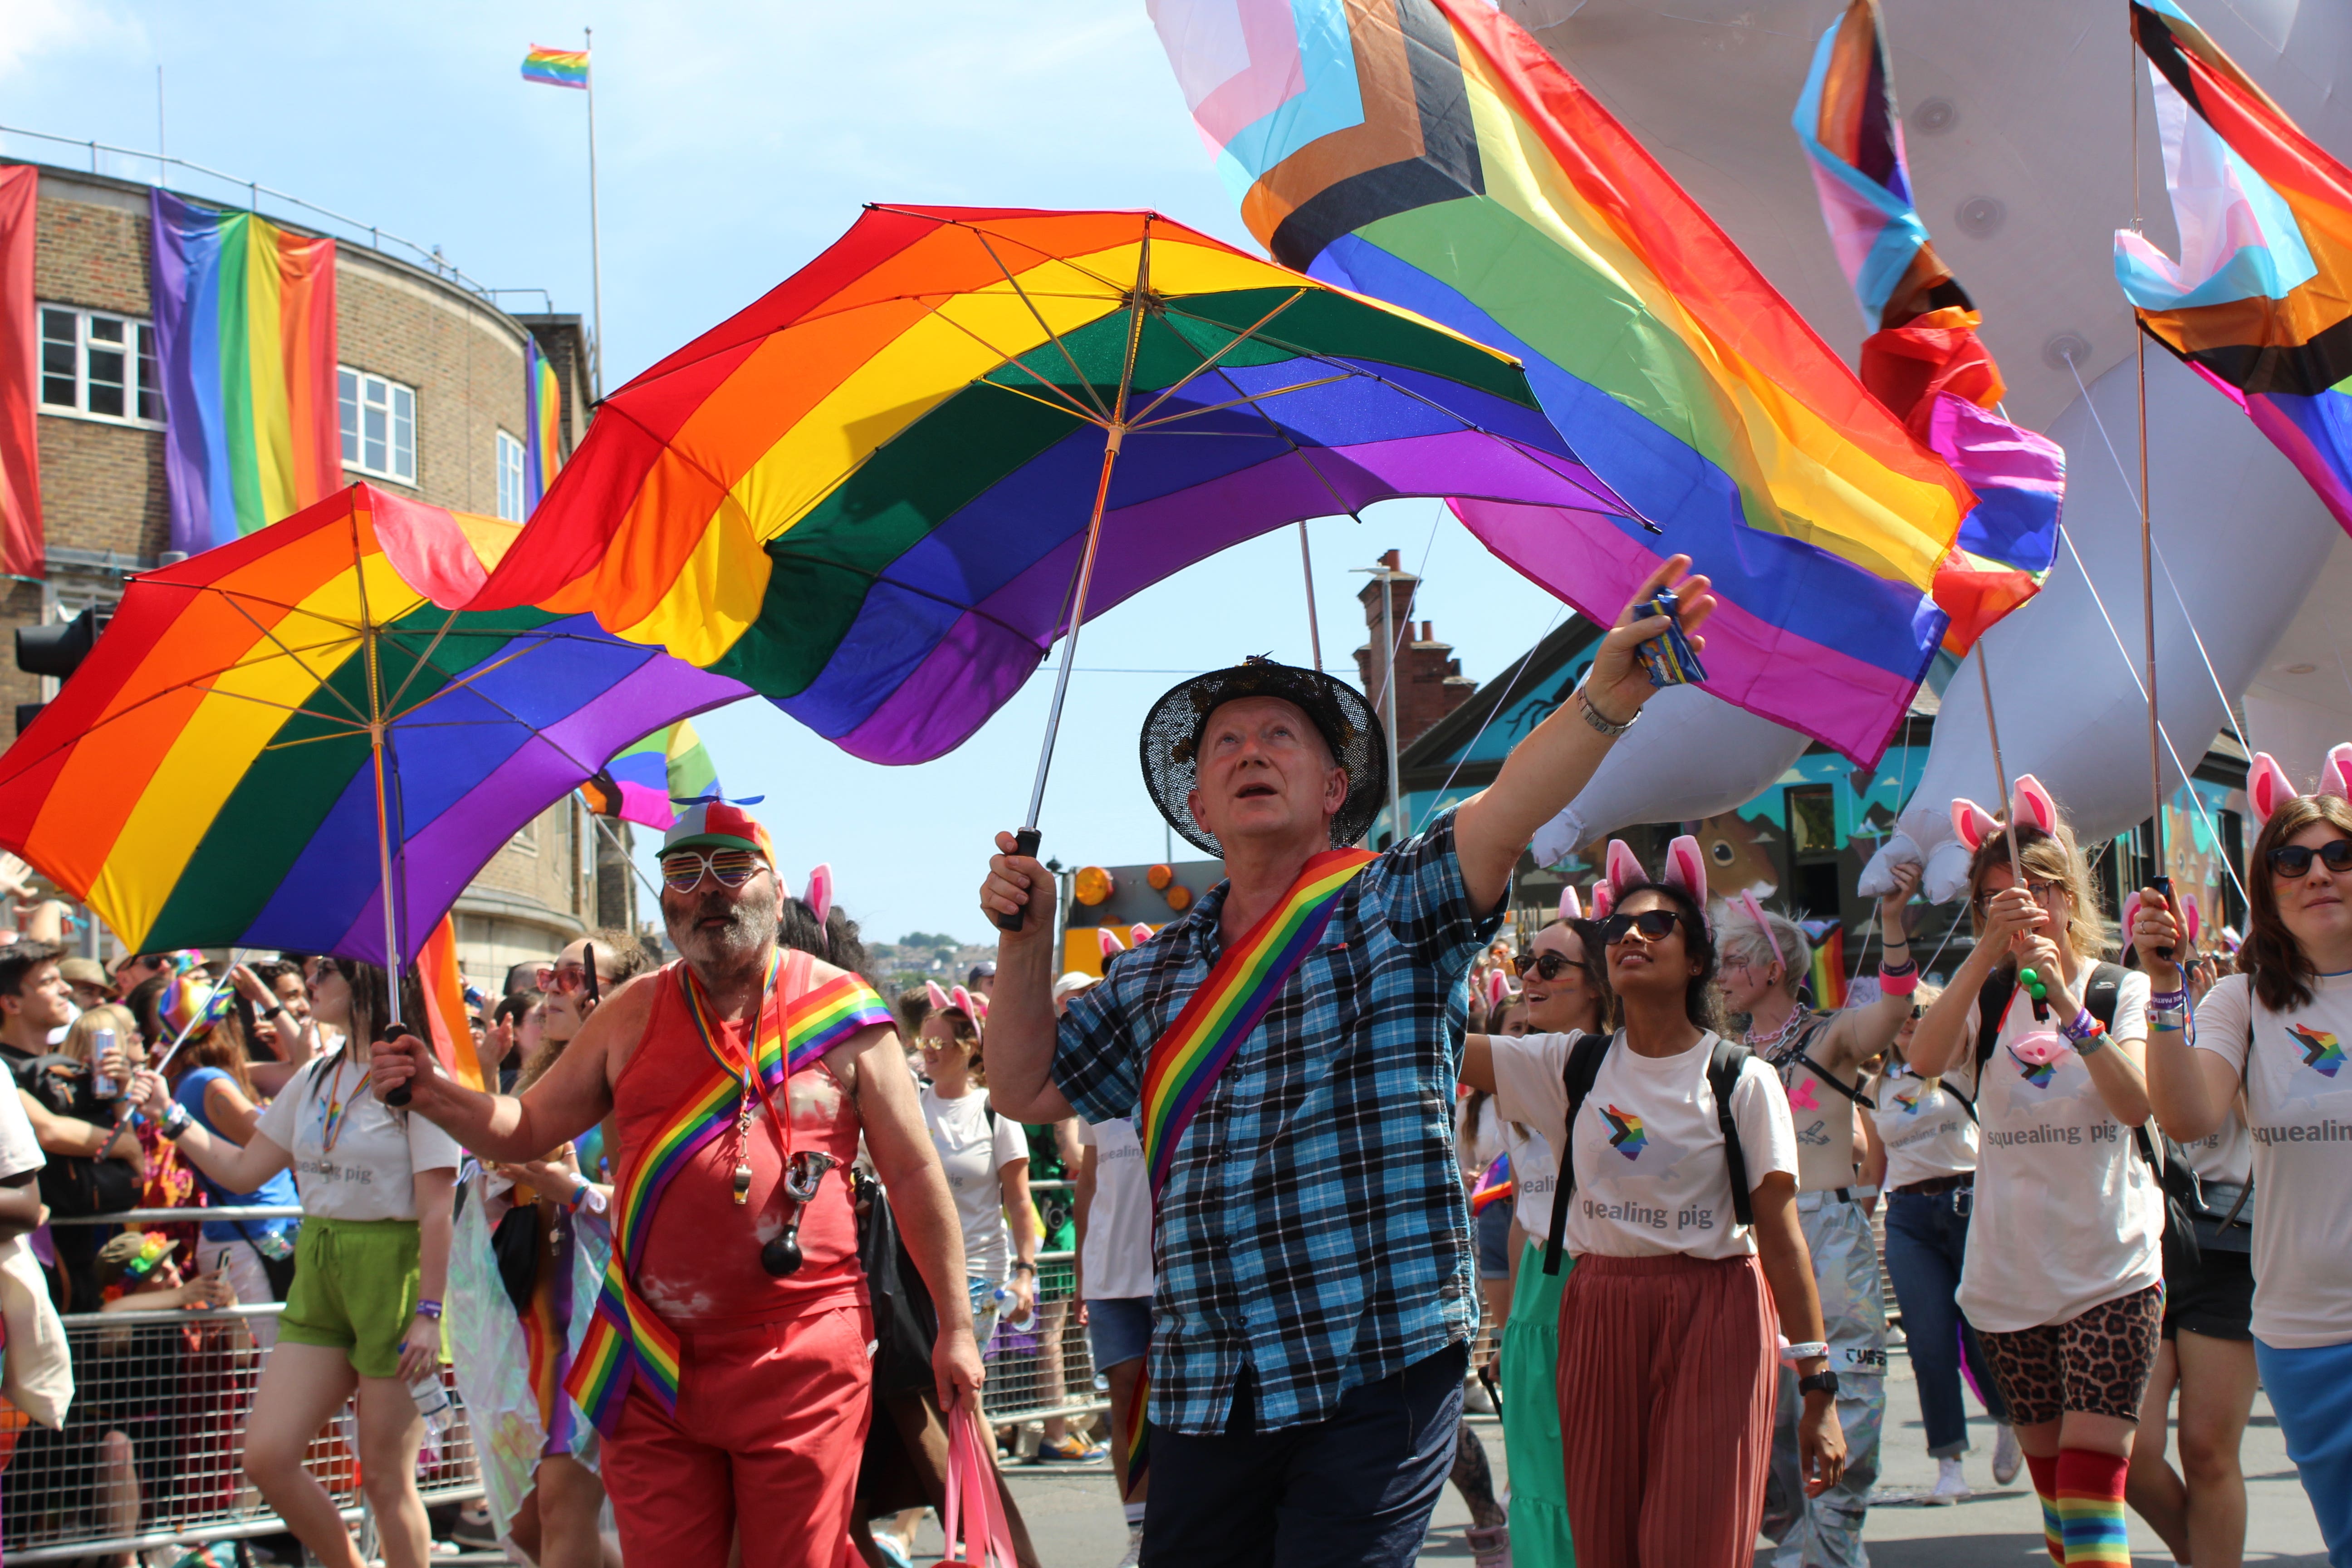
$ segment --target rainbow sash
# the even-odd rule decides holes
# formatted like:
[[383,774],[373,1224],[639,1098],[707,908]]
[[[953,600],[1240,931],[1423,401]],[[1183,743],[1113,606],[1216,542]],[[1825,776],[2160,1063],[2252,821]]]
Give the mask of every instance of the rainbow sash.
[[[1223,952],[1167,1031],[1151,1047],[1142,1081],[1139,1129],[1155,1212],[1172,1167],[1175,1149],[1209,1093],[1304,958],[1318,945],[1344,889],[1378,857],[1369,850],[1330,850],[1313,857],[1278,904]],[[1128,1425],[1129,1495],[1148,1467],[1149,1363],[1139,1381]]]
[[[592,1319],[564,1385],[600,1432],[611,1436],[634,1379],[639,1374],[665,1410],[675,1415],[680,1372],[680,1339],[637,1293],[632,1280],[667,1184],[695,1155],[731,1125],[745,1083],[742,1068],[724,1057],[698,982],[684,963],[676,966],[688,1016],[707,1048],[709,1076],[690,1086],[652,1138],[617,1176],[613,1215],[614,1244]],[[867,1027],[894,1021],[878,996],[862,979],[848,973],[807,989],[808,954],[773,957],[752,1047],[761,1083],[769,1094],[781,1094],[791,1076],[814,1064],[829,1050]]]

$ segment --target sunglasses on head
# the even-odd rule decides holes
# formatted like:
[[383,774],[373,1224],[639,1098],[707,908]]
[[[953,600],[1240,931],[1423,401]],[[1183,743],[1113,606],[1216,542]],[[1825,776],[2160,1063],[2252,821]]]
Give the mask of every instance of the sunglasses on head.
[[1513,959],[1515,972],[1522,978],[1534,977],[1549,982],[1555,980],[1565,971],[1578,967],[1574,961],[1563,954],[1556,952],[1522,952]]
[[688,848],[665,853],[660,863],[666,887],[671,891],[687,892],[699,885],[706,870],[721,886],[731,889],[744,885],[763,867],[763,859],[753,851],[738,848],[718,848],[708,851]]
[[1600,922],[1600,932],[1604,944],[1613,946],[1622,942],[1629,932],[1637,930],[1647,942],[1660,941],[1675,930],[1681,919],[1679,912],[1666,908],[1632,913],[1613,913]]
[[2301,878],[2308,873],[2315,858],[2330,871],[2339,873],[2352,871],[2352,839],[2338,838],[2318,847],[2291,844],[2275,847],[2268,853],[2267,861],[2275,874],[2291,879]]

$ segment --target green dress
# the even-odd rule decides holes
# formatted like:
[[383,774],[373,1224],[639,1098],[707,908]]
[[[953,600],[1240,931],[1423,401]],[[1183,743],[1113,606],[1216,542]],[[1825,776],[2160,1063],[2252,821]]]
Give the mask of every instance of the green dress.
[[[1065,1167],[1052,1124],[1023,1124],[1029,1149],[1029,1178],[1033,1185],[1033,1200],[1042,1225],[1040,1255],[1075,1250],[1075,1194],[1067,1186],[1036,1193],[1033,1184],[1044,1181],[1066,1182],[1075,1174]],[[1041,1263],[1037,1279],[1037,1300],[1067,1300],[1074,1293],[1075,1273],[1073,1262]]]
[[1559,1275],[1544,1274],[1542,1244],[1529,1240],[1520,1262],[1502,1342],[1503,1425],[1509,1481],[1508,1527],[1514,1568],[1571,1568],[1574,1553],[1565,1499],[1564,1461],[1557,1381],[1560,1300],[1574,1258],[1564,1257]]

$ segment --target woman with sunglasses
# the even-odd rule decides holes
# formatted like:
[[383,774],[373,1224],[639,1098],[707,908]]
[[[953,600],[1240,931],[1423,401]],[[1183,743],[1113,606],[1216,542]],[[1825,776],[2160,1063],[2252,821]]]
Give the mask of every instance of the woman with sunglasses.
[[[2055,804],[2029,778],[2020,778],[2010,827],[1959,802],[1963,841],[1973,848],[1968,884],[1976,943],[1912,1037],[1910,1068],[1970,1094],[1982,1141],[1958,1303],[1984,1343],[2042,1503],[2046,1543],[2054,1561],[2100,1564],[2127,1561],[2124,1483],[2143,1397],[2160,1341],[2164,1201],[2154,1169],[2135,1144],[2149,1111],[2142,1067],[2149,984],[2144,975],[2100,963],[2107,931],[2086,864]],[[2113,1003],[2104,1020],[2085,1002],[2106,997]]]
[[[2296,797],[2272,759],[2259,755],[2247,793],[2263,825],[2252,853],[2248,936],[2239,953],[2239,973],[2220,978],[2196,1009],[2193,1030],[2184,1028],[2181,972],[2160,950],[2183,948],[2183,925],[2169,896],[2143,890],[2129,934],[2155,985],[2147,1092],[2166,1132],[2189,1143],[2219,1131],[2242,1107],[2253,1143],[2252,1351],[2336,1568],[2352,1566],[2352,1073],[2343,1073],[2343,1041],[2352,1040],[2352,814],[2341,769],[2332,769],[2318,795]],[[2189,1460],[2188,1389],[2183,1383],[2182,1457]],[[2198,1541],[2193,1473],[2189,1531]],[[2210,1349],[2184,1335],[2177,1349]],[[2236,1517],[2242,1542],[2244,1501],[2240,1492]]]
[[[1794,1207],[1796,1146],[1785,1095],[1769,1065],[1732,1047],[1725,1061],[1737,1068],[1727,1104],[1754,1223],[1738,1223],[1733,1160],[1713,1085],[1715,945],[1704,916],[1704,879],[1695,843],[1679,839],[1670,856],[1674,882],[1643,881],[1622,844],[1611,846],[1614,911],[1595,927],[1622,1026],[1609,1041],[1569,1134],[1564,1247],[1578,1259],[1562,1293],[1557,1390],[1564,1452],[1565,1498],[1578,1559],[1591,1563],[1743,1568],[1753,1560],[1769,1459],[1777,1383],[1776,1320],[1806,1376],[1799,1439],[1811,1492],[1834,1483],[1844,1459],[1817,1297]],[[1579,1035],[1474,1037],[1465,1047],[1464,1080],[1494,1088],[1503,1114],[1539,1128],[1563,1127],[1570,1110],[1566,1079]]]
[[1969,1447],[1962,1385],[1962,1354],[1974,1387],[1999,1427],[1992,1465],[1995,1483],[2008,1485],[2021,1465],[2021,1454],[1981,1343],[1960,1312],[1957,1299],[1966,1252],[1979,1152],[1978,1127],[1965,1101],[1939,1078],[1921,1075],[1910,1065],[1910,1049],[1920,1020],[1943,993],[1939,986],[1920,984],[1891,1047],[1885,1067],[1866,1087],[1874,1106],[1864,1118],[1868,1140],[1862,1181],[1885,1193],[1885,1265],[1904,1321],[1906,1346],[1917,1384],[1927,1451],[1938,1463],[1938,1478],[1923,1503],[1951,1505],[1972,1496],[1961,1461]]
[[[252,1192],[291,1165],[303,1208],[293,1286],[246,1426],[244,1473],[313,1556],[331,1568],[363,1568],[332,1498],[302,1462],[314,1436],[356,1392],[359,1462],[387,1568],[425,1568],[432,1542],[415,1474],[425,1428],[410,1385],[439,1377],[442,1298],[446,1279],[457,1144],[436,1125],[385,1107],[370,1089],[368,1044],[391,1016],[389,984],[383,969],[345,960],[318,957],[306,969],[314,1017],[341,1036],[334,1050],[309,1060],[265,1111],[243,1148],[201,1127],[151,1069],[138,1072],[132,1097],[204,1173],[230,1192]],[[404,984],[403,1016],[423,1017],[423,993],[411,975]]]

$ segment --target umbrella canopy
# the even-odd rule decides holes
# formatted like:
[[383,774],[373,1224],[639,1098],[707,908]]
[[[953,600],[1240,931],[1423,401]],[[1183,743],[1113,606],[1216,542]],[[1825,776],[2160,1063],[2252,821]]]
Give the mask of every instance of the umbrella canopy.
[[590,616],[528,609],[457,613],[431,602],[469,598],[518,531],[514,524],[430,508],[358,484],[283,521],[133,581],[90,656],[0,762],[0,840],[96,910],[134,951],[217,945],[295,948],[385,963],[384,885],[394,886],[401,947],[412,950],[492,855],[537,814],[593,775],[617,749],[656,727],[744,695],[742,686],[604,632]]
[[[646,372],[605,400],[584,442],[475,604],[593,612],[611,629],[743,681],[854,754],[889,763],[924,761],[956,747],[1016,689],[1070,624],[1229,545],[1286,524],[1399,496],[1470,496],[1629,513],[1544,418],[1517,362],[1420,318],[1259,259],[1151,213],[875,207],[840,241],[764,299]],[[1077,584],[1089,539],[1099,540],[1088,585]]]

